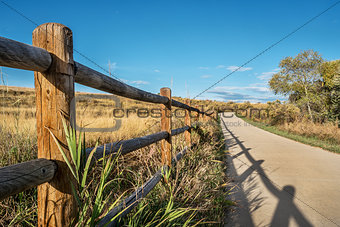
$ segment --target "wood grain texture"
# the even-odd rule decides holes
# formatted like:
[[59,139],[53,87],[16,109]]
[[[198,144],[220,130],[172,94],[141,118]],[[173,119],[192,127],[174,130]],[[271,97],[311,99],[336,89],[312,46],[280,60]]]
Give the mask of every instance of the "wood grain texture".
[[37,186],[43,183],[48,182],[53,178],[57,170],[57,166],[56,163],[50,160],[42,159],[37,159],[35,160],[29,161],[21,163],[0,168],[0,201],[9,196],[19,193],[23,191]]
[[52,58],[49,52],[44,49],[19,42],[2,37],[0,37],[0,66],[2,66],[21,69],[35,71],[43,72],[47,70],[50,66],[52,62]]
[[166,87],[160,89],[160,95],[168,98],[169,102],[165,104],[161,104],[161,130],[169,133],[169,136],[165,139],[163,139],[161,144],[162,158],[162,164],[164,165],[171,166],[172,150],[172,142],[171,133],[172,123],[171,119],[172,115],[171,110],[171,89]]
[[[71,106],[71,101],[74,97],[74,71],[72,34],[71,30],[63,25],[55,23],[49,23],[38,26],[33,32],[33,45],[43,48],[50,52],[53,59],[49,70],[43,73],[35,72],[36,107],[38,146],[38,158],[42,158],[54,160],[58,166],[58,170],[52,181],[38,186],[38,226],[68,226],[72,221],[76,214],[76,204],[71,189],[71,180],[74,179],[48,129],[54,134],[63,147],[67,147],[62,121],[64,117],[68,123],[70,116]],[[69,160],[71,160],[69,152],[65,148],[64,150]]]
[[[191,145],[191,130],[190,128],[184,132],[185,139],[186,143],[186,144],[189,148]],[[185,114],[185,125],[189,127],[191,127],[191,119],[190,114],[191,116],[191,111],[186,109]],[[190,100],[187,99],[186,101],[186,105],[190,106]]]

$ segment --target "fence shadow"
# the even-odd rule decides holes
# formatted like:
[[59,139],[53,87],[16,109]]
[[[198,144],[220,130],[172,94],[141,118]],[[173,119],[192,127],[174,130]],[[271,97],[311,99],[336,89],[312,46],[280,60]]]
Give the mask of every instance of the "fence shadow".
[[[256,175],[260,177],[261,181],[265,186],[268,191],[278,199],[278,203],[275,210],[272,211],[273,215],[269,226],[288,226],[290,218],[294,218],[298,226],[310,227],[312,225],[294,203],[295,189],[293,185],[285,185],[282,189],[268,177],[261,165],[265,160],[255,160],[250,153],[251,148],[246,148],[241,140],[239,140],[227,126],[221,117],[221,121],[226,131],[231,137],[225,141],[227,147],[238,145],[242,151],[234,155],[228,155],[229,172],[229,176],[234,178],[235,181],[233,186],[237,191],[233,197],[240,201],[236,212],[237,216],[231,218],[239,220],[231,220],[235,223],[229,223],[225,226],[255,226],[251,214],[252,212],[261,207],[265,200],[260,194],[254,196],[256,197],[249,202],[247,195],[252,192],[257,185],[255,183],[251,183],[249,187],[245,189],[240,186],[245,180],[249,181],[253,181],[254,177],[251,173],[257,173]],[[233,159],[237,159],[249,167],[246,171],[239,175],[238,176],[236,170]],[[243,154],[251,164],[251,166],[238,158]]]

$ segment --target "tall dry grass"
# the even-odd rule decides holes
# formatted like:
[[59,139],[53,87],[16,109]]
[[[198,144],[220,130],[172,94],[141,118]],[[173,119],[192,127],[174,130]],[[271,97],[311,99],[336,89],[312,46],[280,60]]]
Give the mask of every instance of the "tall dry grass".
[[253,122],[258,126],[276,133],[296,140],[301,142],[320,147],[333,152],[340,152],[340,128],[338,128],[338,122],[331,121],[319,122],[311,122],[311,120],[300,114],[300,112],[298,108],[291,104],[283,104],[279,102],[275,102],[267,104],[252,104],[246,108],[269,110],[267,111],[261,111],[261,115],[256,111],[250,118],[249,110],[242,115]]
[[307,120],[302,121],[290,123],[285,122],[284,124],[278,126],[279,129],[287,131],[296,134],[311,137],[320,138],[318,139],[329,141],[340,144],[340,130],[337,126],[337,123],[331,122],[326,122],[322,124],[320,123],[314,123]]
[[[188,219],[192,218],[191,224],[199,222],[203,225],[222,225],[224,210],[226,203],[223,187],[226,181],[224,174],[223,155],[223,141],[218,123],[213,121],[194,131],[192,137],[196,147],[185,156],[172,171],[172,179],[169,183],[161,182],[140,205],[134,209],[121,224],[125,226],[134,226],[147,225],[150,221],[150,217],[160,215],[157,211],[164,210],[170,200],[170,194],[175,208],[182,208],[192,210],[186,215],[175,221],[182,226]],[[5,92],[0,89],[0,167],[30,160],[37,158],[35,106],[34,90],[14,88]],[[112,203],[124,193],[129,194],[154,174],[161,165],[160,144],[156,143],[127,155],[120,157],[110,177],[115,182],[105,192],[111,196],[108,204]],[[37,194],[36,189],[31,189],[8,198],[0,202],[0,226],[34,226],[37,222],[36,205]],[[77,102],[77,125],[94,128],[110,127],[115,124],[112,111],[114,103],[103,95],[93,95],[80,93]],[[100,144],[151,134],[160,130],[159,118],[138,118],[134,112],[127,118],[122,118],[122,126],[118,131],[105,133],[93,132],[86,133],[86,146],[93,146],[98,139]],[[150,108],[159,106],[120,98],[124,108]],[[173,150],[174,154],[179,151],[185,146],[183,133],[173,138]],[[100,172],[100,167],[92,171],[90,177],[93,181],[93,188]],[[184,126],[183,119],[173,118],[173,129]],[[202,105],[212,105],[212,102],[201,102]],[[107,205],[104,209],[108,209]]]

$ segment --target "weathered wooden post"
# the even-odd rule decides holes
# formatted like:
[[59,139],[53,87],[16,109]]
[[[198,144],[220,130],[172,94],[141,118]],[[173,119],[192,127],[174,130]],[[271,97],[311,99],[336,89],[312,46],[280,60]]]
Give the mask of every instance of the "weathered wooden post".
[[[50,52],[52,56],[52,64],[48,70],[43,73],[35,72],[36,109],[37,127],[38,158],[43,158],[53,160],[57,163],[58,169],[56,175],[50,182],[38,186],[38,226],[67,226],[71,224],[76,214],[76,204],[71,189],[71,180],[74,179],[48,129],[53,133],[60,142],[63,147],[67,147],[65,135],[62,122],[63,117],[69,125],[71,109],[71,102],[74,97],[74,72],[72,31],[64,25],[56,23],[46,23],[36,28],[33,32],[33,45],[39,47],[43,48]],[[71,160],[69,153],[65,148],[67,156]]]
[[172,145],[171,130],[172,126],[171,117],[171,89],[166,87],[160,89],[160,95],[167,97],[169,100],[169,102],[165,104],[161,104],[161,115],[162,113],[161,122],[161,130],[163,131],[167,131],[169,135],[168,139],[163,139],[161,144],[162,158],[162,165],[166,165],[170,167],[171,166],[172,154]]
[[[188,130],[184,132],[185,136],[186,143],[188,147],[191,147],[191,129]],[[190,111],[186,109],[185,114],[185,125],[191,127]],[[185,102],[186,105],[190,106],[190,101],[188,98]]]
[[[199,122],[197,121],[201,120],[199,118],[200,115],[198,111],[195,119],[195,121]],[[199,109],[199,106],[197,105],[194,107],[197,109]]]

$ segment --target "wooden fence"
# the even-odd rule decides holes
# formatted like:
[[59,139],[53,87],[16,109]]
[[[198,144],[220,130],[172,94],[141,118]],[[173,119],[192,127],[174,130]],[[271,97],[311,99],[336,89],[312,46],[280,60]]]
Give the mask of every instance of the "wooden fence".
[[[74,82],[109,93],[145,102],[160,104],[162,109],[161,126],[161,132],[141,137],[104,145],[99,147],[94,155],[98,159],[103,157],[104,149],[106,154],[118,152],[119,147],[122,155],[126,154],[154,143],[161,140],[162,162],[162,167],[153,177],[100,220],[98,225],[102,226],[124,209],[120,216],[124,216],[137,204],[138,200],[147,195],[161,179],[161,172],[169,167],[180,159],[191,145],[190,130],[192,126],[190,120],[190,111],[197,112],[197,116],[207,116],[211,115],[190,106],[190,102],[182,103],[171,98],[171,91],[168,87],[160,89],[160,95],[150,93],[128,85],[105,75],[79,63],[73,60],[73,44],[72,31],[64,25],[56,23],[46,23],[36,28],[33,32],[33,46],[8,39],[0,37],[0,66],[29,70],[35,71],[36,110],[37,126],[38,159],[0,168],[0,200],[33,187],[38,187],[38,226],[64,226],[70,224],[76,214],[76,203],[71,191],[70,181],[73,177],[49,131],[50,130],[63,145],[67,145],[62,123],[62,118],[67,119],[69,125],[74,126],[76,122],[71,122],[70,112],[75,109],[75,105],[71,100],[75,97]],[[176,129],[172,129],[171,118],[171,107],[183,108],[186,112],[185,121],[186,126]],[[184,133],[187,147],[172,158],[172,136]],[[69,159],[71,154],[66,152]],[[88,148],[87,153],[93,149]]]

